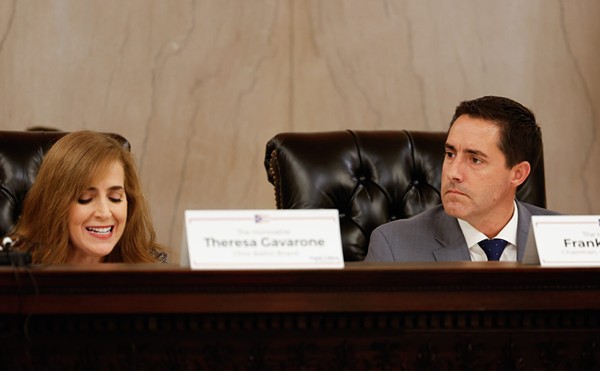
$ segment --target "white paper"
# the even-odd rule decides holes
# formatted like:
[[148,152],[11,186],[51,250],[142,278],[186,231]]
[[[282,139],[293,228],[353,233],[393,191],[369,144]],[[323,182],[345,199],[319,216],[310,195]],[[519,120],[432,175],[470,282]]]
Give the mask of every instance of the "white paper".
[[[185,210],[186,245],[182,250],[182,258],[186,252],[189,257],[189,266],[193,269],[213,270],[232,269],[318,269],[343,268],[344,264],[339,224],[338,209],[287,209],[283,210]],[[186,265],[183,257],[181,265]]]
[[534,236],[535,246],[527,246],[524,262],[535,262],[532,257],[531,251],[537,251],[540,266],[562,266],[569,267],[600,266],[600,215],[575,215],[567,216],[559,215],[545,216],[532,216],[531,228]]

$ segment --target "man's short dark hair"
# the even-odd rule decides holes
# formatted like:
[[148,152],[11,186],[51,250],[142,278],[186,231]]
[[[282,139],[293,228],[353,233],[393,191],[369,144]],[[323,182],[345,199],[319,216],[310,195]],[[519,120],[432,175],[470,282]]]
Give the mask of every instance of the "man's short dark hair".
[[506,157],[507,166],[510,168],[523,161],[528,161],[533,169],[536,165],[542,152],[542,142],[541,129],[537,124],[533,112],[519,103],[504,97],[486,96],[477,99],[461,102],[456,109],[450,124],[450,128],[459,116],[464,115],[474,118],[488,120],[497,124],[500,129],[500,140],[499,147]]

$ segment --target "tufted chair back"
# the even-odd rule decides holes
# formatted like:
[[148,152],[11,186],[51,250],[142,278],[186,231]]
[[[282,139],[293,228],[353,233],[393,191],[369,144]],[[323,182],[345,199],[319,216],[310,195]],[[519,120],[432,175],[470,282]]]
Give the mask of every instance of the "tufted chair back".
[[[397,219],[410,217],[441,203],[440,193],[441,173],[444,156],[445,132],[394,131],[346,131],[302,133],[281,133],[272,138],[266,145],[265,165],[269,182],[275,187],[276,208],[283,209],[332,208],[339,210],[344,259],[348,261],[362,261],[366,255],[370,236],[373,229],[382,224]],[[543,156],[517,194],[519,200],[542,207],[546,206]]]
[[[6,235],[14,225],[20,215],[24,198],[34,181],[43,158],[50,147],[59,139],[68,133],[64,132],[42,130],[40,131],[0,131],[0,236]],[[117,134],[110,134],[128,149],[130,149],[129,141]]]

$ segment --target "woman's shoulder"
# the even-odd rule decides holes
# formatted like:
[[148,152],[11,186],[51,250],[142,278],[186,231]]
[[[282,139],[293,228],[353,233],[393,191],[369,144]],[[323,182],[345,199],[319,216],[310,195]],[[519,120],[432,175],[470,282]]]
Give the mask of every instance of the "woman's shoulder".
[[150,254],[155,258],[157,262],[164,263],[168,263],[168,253],[163,250],[160,250],[153,246],[150,250]]

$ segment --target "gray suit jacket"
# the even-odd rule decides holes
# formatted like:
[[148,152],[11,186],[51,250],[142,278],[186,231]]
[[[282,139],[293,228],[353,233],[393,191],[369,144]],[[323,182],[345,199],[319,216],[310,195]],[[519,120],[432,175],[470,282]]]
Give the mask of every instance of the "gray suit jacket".
[[[457,219],[446,214],[442,205],[438,205],[411,218],[394,221],[380,226],[372,232],[367,255],[365,261],[391,262],[412,261],[471,261],[469,250],[459,225]],[[555,212],[517,201],[519,217],[517,232],[517,260],[522,262],[527,240],[532,215],[553,215]]]

